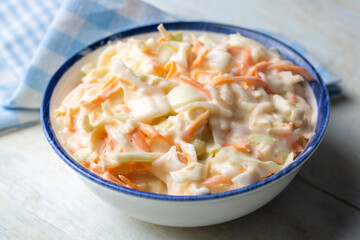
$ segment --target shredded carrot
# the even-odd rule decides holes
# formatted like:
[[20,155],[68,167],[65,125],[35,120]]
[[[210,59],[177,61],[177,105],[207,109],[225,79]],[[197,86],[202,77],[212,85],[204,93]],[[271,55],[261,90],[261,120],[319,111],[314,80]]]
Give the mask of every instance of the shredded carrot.
[[132,138],[135,144],[141,149],[146,152],[151,152],[151,148],[150,147],[146,141],[144,134],[137,128],[132,134]]
[[148,136],[148,137],[153,138],[157,137],[159,134],[154,127],[150,125],[145,123],[141,123],[139,126],[139,130],[141,131]]
[[205,75],[209,75],[210,77],[211,78],[212,78],[220,74],[215,72],[210,72],[202,70],[196,70],[193,74],[193,79],[196,81],[198,81],[199,75],[203,74]]
[[142,53],[144,53],[145,55],[156,56],[157,56],[157,53],[153,50],[149,48],[143,48],[141,49]]
[[101,175],[104,179],[109,181],[120,185],[126,187],[128,187],[125,183],[121,181],[111,174],[111,173],[107,171]]
[[160,140],[164,141],[165,142],[170,146],[173,146],[174,144],[173,140],[171,140],[171,139],[160,134],[159,134],[157,138]]
[[193,45],[191,51],[193,55],[197,55],[200,49],[203,45],[200,41],[195,41]]
[[192,68],[200,67],[203,63],[206,58],[207,54],[208,54],[208,50],[204,50],[204,52],[201,52],[203,53],[197,55],[192,64]]
[[183,75],[181,75],[180,77],[180,81],[181,80],[186,83],[198,89],[204,93],[211,101],[212,98],[210,92],[204,88],[204,85],[199,82],[198,82],[191,78]]
[[108,156],[109,152],[114,152],[118,153],[123,151],[120,145],[115,142],[108,134],[107,136],[104,140],[103,145],[102,144],[100,155],[105,157]]
[[73,122],[74,120],[72,116],[72,110],[73,112],[72,108],[68,107],[66,110],[64,121],[64,123],[67,128],[70,132],[74,132],[75,130],[74,126],[74,122]]
[[189,159],[183,154],[178,152],[177,155],[178,158],[180,162],[184,163],[186,165],[190,164],[189,163]]
[[204,180],[203,183],[204,186],[207,187],[212,187],[220,184],[224,184],[229,185],[233,184],[233,183],[230,177],[226,175],[216,175]]
[[234,144],[226,144],[222,146],[225,147],[230,147],[234,148],[239,151],[247,153],[251,151],[251,149],[249,143],[245,141],[242,142],[241,142]]
[[154,72],[153,74],[160,77],[163,77],[165,73],[165,70],[161,64],[157,61],[154,60],[152,61]]
[[137,190],[140,190],[140,188],[129,179],[122,175],[117,176],[119,177],[122,182],[126,185],[126,187]]
[[189,127],[187,127],[182,137],[185,142],[190,142],[194,137],[195,131],[204,123],[205,123],[210,114],[210,112],[211,111],[207,110],[206,111],[195,119]]
[[299,143],[295,142],[292,147],[294,150],[294,151],[298,152],[302,152],[304,149],[303,148]]
[[157,42],[160,44],[161,43],[167,40],[163,37],[160,37]]
[[147,136],[153,139],[157,139],[162,140],[168,143],[170,147],[171,146],[174,145],[174,142],[169,138],[162,135],[152,126],[148,124],[142,123],[141,123],[139,127],[140,132],[141,131]]
[[166,78],[167,79],[171,78],[174,74],[176,70],[176,66],[175,62],[170,62],[166,64],[165,67],[165,68],[168,72]]
[[294,127],[294,123],[292,122],[290,122],[285,125],[291,129],[295,128]]
[[118,112],[130,112],[131,110],[128,106],[120,104],[118,106],[117,104],[114,108],[115,111]]
[[283,135],[287,143],[289,148],[291,148],[292,144],[293,145],[292,141],[293,143],[293,136],[292,135],[294,134],[290,133],[285,134]]
[[90,111],[94,111],[95,109],[101,105],[102,101],[100,97],[101,96],[98,96],[95,98],[86,105],[86,108],[90,110]]
[[277,158],[273,161],[278,164],[283,164],[283,159],[280,157]]
[[220,84],[229,83],[234,83],[242,85],[245,89],[247,89],[251,86],[259,86],[263,87],[266,92],[270,94],[270,93],[274,93],[273,92],[264,81],[260,78],[252,76],[219,76],[214,79],[212,83],[215,86]]
[[256,77],[250,76],[218,76],[220,77],[216,77],[212,82],[212,85],[216,86],[217,85],[228,83],[233,83],[240,84],[244,82],[252,82],[254,86],[255,85],[265,86],[266,85],[262,79]]
[[254,65],[249,68],[246,74],[248,76],[254,76],[258,75],[258,72],[265,72],[270,65],[273,63],[269,61],[263,61],[261,62],[260,62]]
[[229,53],[234,57],[238,55],[241,51],[241,48],[237,46],[230,46],[227,48],[227,52]]
[[109,152],[113,149],[113,144],[109,136],[108,136],[104,139],[103,143],[101,147],[100,156],[106,156],[108,153]]
[[251,50],[247,48],[246,48],[242,50],[242,62],[240,63],[241,71],[241,75],[245,75],[248,71],[252,63],[252,59]]
[[292,93],[288,96],[288,100],[293,103],[296,104],[297,102],[297,101],[296,97],[294,93]]
[[128,81],[123,79],[116,76],[115,76],[107,82],[105,84],[103,88],[104,89],[103,92],[105,92],[109,89],[111,90],[118,82],[118,81],[128,86],[131,90],[135,90],[136,88],[136,86],[132,83]]
[[107,82],[106,82],[100,95],[87,104],[87,108],[91,110],[93,110],[101,105],[106,100],[111,98],[116,94],[122,89],[120,83],[119,85],[118,80],[126,85],[128,85],[129,89],[133,90],[137,89],[135,85],[123,79],[115,77],[114,77]]
[[118,166],[114,168],[108,170],[111,174],[116,175],[122,174],[123,175],[131,174],[137,172],[145,172],[150,170],[151,166],[151,162],[136,162],[130,161],[128,162],[122,163]]
[[119,78],[116,79],[118,80],[126,85],[128,85],[129,89],[134,90],[136,89],[136,86],[132,83],[123,79]]
[[279,65],[275,64],[270,66],[270,69],[276,69],[280,71],[290,71],[294,73],[302,75],[304,77],[310,81],[310,80],[314,80],[313,76],[312,76],[303,68],[299,66],[291,65]]
[[93,163],[95,162],[90,163],[89,167],[90,171],[92,171],[94,173],[99,174],[103,174],[103,171],[100,160],[98,163]]
[[185,71],[178,63],[174,62],[170,62],[165,65],[165,69],[167,72],[166,79],[170,79],[170,78],[179,76],[180,74],[184,74],[185,72]]
[[91,122],[93,123],[97,120],[98,116],[98,114],[95,110],[94,112],[92,112],[89,116]]

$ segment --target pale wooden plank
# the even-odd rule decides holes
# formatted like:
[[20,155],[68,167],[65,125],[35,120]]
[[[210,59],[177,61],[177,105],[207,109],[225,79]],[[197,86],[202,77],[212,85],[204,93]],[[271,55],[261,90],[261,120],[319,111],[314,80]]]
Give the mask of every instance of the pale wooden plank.
[[[320,146],[315,153],[304,166],[299,175],[305,178],[313,184],[323,189],[354,206],[358,209],[360,209],[360,176],[359,172],[360,168],[360,155],[358,150],[355,150],[350,147],[352,141],[358,141],[354,139],[353,140],[350,132],[348,136],[346,132],[358,130],[351,128],[342,132],[339,128],[341,127],[336,127],[334,121],[331,121],[327,134]],[[336,113],[333,113],[331,119],[342,116],[335,116]],[[339,106],[333,106],[334,112],[337,111],[334,108]]]
[[13,240],[17,239],[21,240],[24,239],[45,240],[52,239],[56,240],[69,239],[71,237],[61,230],[46,222],[42,220],[36,216],[26,211],[23,207],[18,205],[18,203],[12,199],[5,199],[3,195],[0,199],[0,239],[6,239]]

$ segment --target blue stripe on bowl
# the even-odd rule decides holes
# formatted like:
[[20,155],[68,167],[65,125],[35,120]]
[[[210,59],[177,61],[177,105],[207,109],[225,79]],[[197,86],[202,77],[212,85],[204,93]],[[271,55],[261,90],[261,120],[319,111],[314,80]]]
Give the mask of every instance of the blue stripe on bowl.
[[301,154],[297,157],[295,161],[279,172],[261,181],[243,188],[225,192],[207,195],[189,196],[176,196],[144,192],[126,188],[105,180],[90,172],[75,161],[65,150],[56,137],[50,122],[49,104],[56,85],[61,77],[71,66],[85,55],[109,42],[144,33],[156,32],[158,23],[121,32],[105,38],[92,44],[80,51],[64,63],[51,79],[44,95],[41,110],[41,118],[42,126],[48,141],[55,151],[62,159],[66,163],[77,172],[96,183],[113,190],[139,197],[159,200],[174,201],[191,201],[212,200],[242,194],[260,188],[278,180],[303,164],[317,148],[323,138],[328,124],[330,111],[329,98],[325,85],[319,74],[311,64],[299,53],[287,45],[271,37],[256,31],[240,27],[207,22],[172,22],[163,24],[169,30],[199,30],[228,34],[240,32],[244,36],[251,38],[262,43],[267,47],[275,47],[284,58],[291,61],[295,64],[304,67],[316,80],[309,82],[316,98],[319,113],[315,130],[315,134]]

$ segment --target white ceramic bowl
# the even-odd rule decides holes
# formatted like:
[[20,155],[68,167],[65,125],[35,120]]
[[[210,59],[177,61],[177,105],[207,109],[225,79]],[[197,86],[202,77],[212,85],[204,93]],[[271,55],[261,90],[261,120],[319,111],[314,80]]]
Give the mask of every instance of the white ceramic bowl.
[[49,143],[61,158],[72,168],[76,171],[84,182],[97,196],[129,216],[145,221],[157,224],[172,226],[190,227],[211,225],[228,221],[241,217],[261,207],[280,193],[291,181],[295,177],[302,165],[316,149],[325,133],[329,118],[329,98],[324,82],[309,62],[294,50],[282,43],[261,33],[252,30],[231,26],[212,23],[198,22],[176,22],[165,24],[165,27],[170,30],[179,30],[195,32],[206,32],[216,38],[225,34],[240,32],[244,36],[252,38],[262,43],[266,46],[277,48],[283,57],[304,68],[314,77],[315,81],[310,82],[309,88],[314,94],[313,108],[317,109],[317,120],[315,128],[315,134],[301,155],[292,163],[281,171],[261,181],[241,189],[215,194],[195,196],[174,196],[143,192],[123,187],[102,179],[84,168],[74,160],[68,152],[63,148],[56,135],[57,131],[53,115],[53,110],[58,107],[64,98],[80,81],[81,76],[80,67],[86,62],[95,61],[96,57],[107,42],[134,36],[138,38],[146,38],[154,35],[158,36],[156,28],[157,24],[134,29],[113,35],[91,45],[68,60],[56,73],[51,80],[45,93],[41,110],[41,118],[44,131]]

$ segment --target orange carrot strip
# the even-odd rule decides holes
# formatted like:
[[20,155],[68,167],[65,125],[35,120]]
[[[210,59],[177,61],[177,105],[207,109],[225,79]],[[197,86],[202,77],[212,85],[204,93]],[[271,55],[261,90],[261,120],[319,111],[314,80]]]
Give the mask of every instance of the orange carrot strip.
[[122,163],[118,166],[109,170],[110,173],[114,175],[117,175],[122,174],[122,175],[135,173],[138,172],[142,172],[149,171],[151,167],[151,161],[150,163],[146,162],[136,162],[131,161],[123,163]]
[[130,112],[131,110],[128,106],[120,104],[118,106],[117,104],[114,108],[115,111],[118,112]]
[[270,65],[270,69],[276,69],[280,71],[290,71],[294,73],[302,75],[304,77],[310,81],[310,80],[314,80],[313,76],[312,76],[303,68],[299,66],[291,65],[277,65],[275,64],[271,66]]
[[166,142],[171,146],[174,145],[174,142],[170,139],[162,135],[152,126],[148,124],[142,123],[141,123],[139,127],[140,132],[141,131],[147,136],[153,139],[157,138]]
[[212,187],[216,185],[222,184],[226,184],[229,185],[233,184],[233,183],[230,177],[226,175],[216,175],[204,180],[203,183],[204,186],[207,187]]
[[129,179],[122,175],[119,175],[120,180],[127,185],[126,186],[126,187],[137,190],[140,190],[140,188]]
[[260,78],[252,76],[219,76],[214,79],[212,83],[214,86],[217,85],[227,83],[234,83],[239,84],[246,88],[247,88],[250,86],[262,86],[267,93],[273,93],[271,89],[269,89],[268,85]]
[[210,114],[210,111],[208,110],[206,111],[195,119],[192,124],[188,127],[187,128],[182,136],[183,140],[186,142],[190,142],[193,138],[196,130],[206,121]]
[[183,154],[178,152],[177,154],[179,161],[185,164],[186,165],[188,165],[189,161],[189,159]]
[[90,120],[93,124],[95,122],[98,117],[98,113],[95,111],[90,114],[89,115]]
[[192,68],[200,67],[205,59],[206,59],[207,53],[208,55],[208,50],[205,50],[202,54],[198,54],[194,60],[192,64]]
[[165,67],[165,68],[168,72],[166,78],[167,79],[169,79],[175,74],[176,70],[176,63],[174,62],[170,62],[166,64]]
[[241,71],[241,75],[245,75],[249,69],[252,63],[252,59],[251,50],[247,48],[246,48],[242,50],[243,55],[242,58],[242,62],[240,63]]
[[136,85],[135,85],[132,83],[123,79],[119,78],[116,79],[118,80],[126,85],[128,85],[131,90],[135,90],[136,89]]
[[103,174],[103,171],[100,160],[98,163],[91,162],[89,166],[90,171],[92,171],[94,173],[99,174]]
[[[101,105],[101,103],[112,97],[121,90],[121,86],[116,80],[115,82],[116,77],[114,77],[114,78],[108,81],[103,87],[102,93],[97,97],[87,104],[87,108],[92,109],[94,109]],[[125,80],[118,78],[117,79],[117,80],[127,85],[129,85],[129,88],[133,90],[137,87],[133,84]]]
[[199,82],[196,81],[189,77],[182,75],[180,76],[180,80],[181,80],[186,83],[193,86],[194,87],[198,89],[204,93],[210,100],[212,99],[209,91],[204,88],[204,85]]
[[226,144],[222,146],[225,147],[229,147],[234,148],[239,151],[244,152],[250,152],[251,150],[250,146],[248,142],[242,141],[244,142],[240,142],[235,144]]
[[123,151],[123,150],[120,145],[115,142],[108,134],[107,136],[104,140],[103,144],[101,148],[100,156],[107,156],[109,152],[116,152],[118,153]]
[[182,74],[185,74],[185,69],[177,63],[175,62],[168,62],[165,66],[164,71],[165,69],[164,74],[166,70],[167,72],[166,79],[169,79],[173,77],[177,77]]
[[241,52],[241,48],[236,46],[230,46],[227,48],[227,52],[229,53],[234,57],[240,53]]
[[304,149],[301,145],[296,142],[293,144],[293,149],[297,152],[302,152]]
[[145,55],[156,56],[157,56],[156,52],[151,49],[147,48],[143,48],[141,49],[142,53],[144,53]]
[[292,93],[288,96],[288,100],[293,103],[296,104],[297,102],[297,101],[296,97],[294,93]]
[[160,37],[157,41],[159,44],[167,40],[163,37]]
[[171,140],[171,139],[160,134],[159,134],[158,138],[157,136],[158,139],[163,141],[167,143],[169,146],[173,146],[174,144],[173,140]]
[[146,141],[145,137],[141,131],[137,128],[132,134],[132,138],[136,145],[141,149],[146,152],[151,152],[151,148],[150,147]]
[[258,72],[265,72],[267,69],[272,63],[272,62],[267,61],[264,61],[260,62],[254,65],[249,68],[246,74],[248,76],[253,76],[257,75]]
[[157,137],[159,134],[156,129],[152,126],[148,124],[144,123],[141,123],[139,126],[139,130],[141,131],[148,136],[148,137],[153,138]]
[[203,45],[204,44],[199,41],[195,41],[193,45],[191,51],[194,55],[197,55],[199,50],[200,50],[200,47],[203,46]]
[[202,74],[206,75],[210,75],[211,79],[212,78],[220,74],[216,72],[209,72],[202,70],[196,70],[193,75],[193,79],[196,81],[198,81],[199,75]]
[[291,129],[294,129],[294,123],[292,122],[287,123],[285,126],[287,126]]
[[261,86],[265,86],[267,84],[261,79],[256,77],[250,76],[218,76],[220,77],[216,77],[212,82],[212,86],[213,84],[214,86],[226,83],[233,83],[240,84],[244,82],[252,82],[254,86],[255,85]]
[[107,91],[108,89],[111,90],[115,85],[116,87],[117,81],[119,81],[123,83],[123,84],[128,85],[131,90],[137,89],[136,88],[136,86],[132,83],[128,81],[121,78],[119,78],[115,76],[107,82],[105,84],[103,87],[104,90],[102,91]]
[[109,181],[120,185],[126,187],[128,187],[128,185],[127,185],[123,182],[118,179],[110,173],[107,171],[101,175],[104,179]]
[[106,83],[105,84],[103,87],[103,90],[101,95],[100,96],[101,100],[104,101],[107,99],[109,99],[115,93],[121,89],[121,85],[115,80],[117,80],[129,86],[130,89],[134,90],[137,87],[133,84],[123,79],[115,77],[114,77]]
[[72,110],[69,106],[66,110],[64,121],[65,126],[67,127],[70,132],[74,132],[75,130],[73,121],[74,119],[72,117]]
[[104,140],[102,145],[101,148],[100,152],[100,156],[106,156],[108,152],[111,148],[110,138],[107,136]]
[[165,70],[162,65],[158,62],[154,60],[152,62],[154,70],[154,73],[153,74],[160,77],[163,77],[165,73]]
[[92,111],[101,105],[102,101],[100,97],[101,96],[98,96],[95,98],[87,104],[86,103],[86,108],[87,108],[91,111]]

